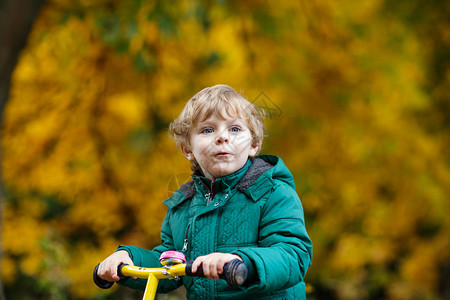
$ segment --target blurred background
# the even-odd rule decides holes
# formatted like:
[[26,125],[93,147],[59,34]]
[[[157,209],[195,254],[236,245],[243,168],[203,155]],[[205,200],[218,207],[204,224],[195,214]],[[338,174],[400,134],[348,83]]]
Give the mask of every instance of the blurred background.
[[[307,272],[308,299],[450,299],[450,84],[450,2],[434,0],[396,1],[379,0],[351,1],[176,0],[170,1],[57,0],[35,1],[35,7],[23,6],[16,16],[7,11],[14,1],[6,0],[0,5],[3,15],[19,22],[22,16],[30,25],[24,46],[15,50],[17,61],[11,60],[9,96],[3,98],[4,110],[1,130],[2,212],[2,280],[6,299],[140,299],[140,295],[122,287],[103,292],[92,283],[92,271],[95,265],[114,251],[119,243],[151,248],[160,242],[160,227],[167,208],[161,202],[189,177],[189,163],[177,149],[167,133],[168,125],[181,111],[186,101],[202,88],[220,83],[230,85],[269,113],[262,154],[278,154],[292,171],[304,206],[306,225],[314,246],[313,264]],[[20,37],[0,21],[10,42]],[[183,299],[173,294],[168,299]]]

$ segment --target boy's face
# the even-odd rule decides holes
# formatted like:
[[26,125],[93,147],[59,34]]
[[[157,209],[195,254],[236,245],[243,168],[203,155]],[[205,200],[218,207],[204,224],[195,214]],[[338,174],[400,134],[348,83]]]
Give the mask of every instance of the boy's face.
[[[202,115],[198,119],[203,120],[195,123],[191,133],[190,141],[191,145],[190,149],[186,149],[182,144],[182,150],[185,156],[190,160],[196,160],[205,176],[211,180],[228,175],[238,170],[244,166],[249,156],[253,156],[257,155],[258,145],[252,145],[252,138],[251,133],[244,120],[234,117],[229,116],[224,110],[221,114],[214,114],[205,121]],[[219,116],[227,116],[224,120]]]

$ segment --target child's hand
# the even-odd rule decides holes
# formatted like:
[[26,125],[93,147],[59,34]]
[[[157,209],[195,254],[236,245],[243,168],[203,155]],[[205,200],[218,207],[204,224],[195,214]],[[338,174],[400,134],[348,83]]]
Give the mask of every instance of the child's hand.
[[117,269],[120,264],[126,264],[134,266],[134,264],[129,255],[127,251],[121,250],[114,253],[107,258],[102,262],[100,264],[97,273],[98,276],[103,279],[112,282],[117,281],[120,279],[117,273]]
[[242,261],[241,257],[237,255],[228,253],[210,253],[212,254],[197,257],[192,265],[192,272],[195,273],[200,265],[203,265],[203,272],[206,277],[212,279],[212,278],[217,280],[219,279],[219,275],[223,273],[223,269],[224,265],[233,260],[238,259]]

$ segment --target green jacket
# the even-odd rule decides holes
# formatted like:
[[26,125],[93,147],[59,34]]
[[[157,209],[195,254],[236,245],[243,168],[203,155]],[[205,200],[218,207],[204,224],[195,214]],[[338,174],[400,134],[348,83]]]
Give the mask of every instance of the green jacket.
[[[281,159],[275,156],[258,156],[253,161],[249,160],[243,168],[225,177],[212,181],[194,174],[193,180],[181,186],[172,197],[163,202],[168,206],[168,211],[163,223],[161,232],[162,244],[151,251],[131,246],[119,246],[118,250],[127,250],[135,265],[147,267],[155,267],[160,265],[158,261],[159,254],[167,250],[176,250],[184,252],[188,261],[213,252],[234,253],[240,255],[249,270],[249,276],[243,287],[230,288],[224,280],[219,281],[185,276],[179,281],[169,280],[160,280],[157,292],[168,292],[182,284],[187,288],[187,299],[305,299],[305,286],[303,280],[312,259],[312,244],[306,232],[302,206],[295,189],[293,177]],[[134,289],[145,289],[145,280],[126,279],[118,282]]]

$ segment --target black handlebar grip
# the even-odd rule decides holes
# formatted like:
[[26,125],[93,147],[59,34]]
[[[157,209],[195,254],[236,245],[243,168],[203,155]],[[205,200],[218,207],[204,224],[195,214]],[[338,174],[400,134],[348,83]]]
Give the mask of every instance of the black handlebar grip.
[[[98,276],[97,271],[98,273],[99,263],[94,269],[93,276],[93,280],[95,284],[99,287],[103,289],[109,289],[115,283],[103,279]],[[123,266],[128,265],[126,264],[121,264],[118,266],[118,270],[117,270],[119,278],[122,279],[126,277],[126,276],[123,275],[122,270]]]
[[120,279],[122,279],[126,277],[128,276],[123,275],[122,270],[123,267],[129,264],[122,264],[124,263],[120,264],[119,263],[117,273]]
[[[238,259],[234,259],[225,265],[224,268],[223,273],[219,275],[219,278],[226,280],[229,285],[233,287],[242,285],[245,281],[247,277],[247,268],[243,262]],[[201,277],[205,277],[203,270],[203,265],[200,265],[196,272],[192,274],[192,265],[194,261],[192,260],[186,263],[186,275],[188,276]]]
[[95,284],[99,287],[103,289],[107,289],[111,288],[111,287],[114,283],[115,282],[110,282],[99,277],[97,273],[99,266],[98,264],[94,269],[93,276],[93,280]]

